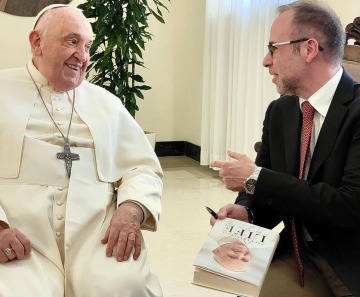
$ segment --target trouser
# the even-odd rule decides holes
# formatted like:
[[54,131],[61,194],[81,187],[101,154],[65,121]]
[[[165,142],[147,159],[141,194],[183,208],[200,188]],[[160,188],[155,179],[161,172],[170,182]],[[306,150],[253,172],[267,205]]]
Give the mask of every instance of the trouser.
[[317,254],[317,252],[311,249],[307,249],[302,259],[304,267],[305,277],[305,286],[301,287],[299,284],[299,278],[294,258],[294,252],[290,248],[287,252],[279,257],[273,259],[267,274],[259,297],[337,297],[351,297],[353,296],[344,285],[324,259]]

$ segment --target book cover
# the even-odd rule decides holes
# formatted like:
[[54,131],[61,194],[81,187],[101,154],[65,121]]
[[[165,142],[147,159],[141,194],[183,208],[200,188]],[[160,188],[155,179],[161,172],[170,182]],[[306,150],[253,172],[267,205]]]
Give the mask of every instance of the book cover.
[[223,220],[217,220],[208,235],[200,251],[193,264],[195,267],[193,284],[223,291],[237,295],[255,297],[259,295],[264,279],[279,240],[279,233],[259,226],[234,219],[227,218]]

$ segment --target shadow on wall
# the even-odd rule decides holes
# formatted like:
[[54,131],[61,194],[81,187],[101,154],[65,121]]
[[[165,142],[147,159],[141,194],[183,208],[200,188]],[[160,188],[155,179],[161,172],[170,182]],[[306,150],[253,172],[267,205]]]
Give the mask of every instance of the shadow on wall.
[[30,17],[35,16],[45,7],[52,4],[69,4],[72,0],[0,0],[0,11],[6,12],[6,13],[18,16],[26,16]]

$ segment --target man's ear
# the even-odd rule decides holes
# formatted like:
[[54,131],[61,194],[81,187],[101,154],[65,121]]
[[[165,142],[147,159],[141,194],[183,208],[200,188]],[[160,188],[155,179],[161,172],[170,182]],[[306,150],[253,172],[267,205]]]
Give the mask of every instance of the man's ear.
[[41,52],[40,41],[41,41],[40,34],[36,31],[34,30],[30,32],[29,36],[29,40],[32,51],[34,55],[39,56],[40,56],[42,51]]
[[318,55],[319,51],[319,44],[317,40],[313,38],[310,38],[306,43],[306,60],[308,63],[310,62]]

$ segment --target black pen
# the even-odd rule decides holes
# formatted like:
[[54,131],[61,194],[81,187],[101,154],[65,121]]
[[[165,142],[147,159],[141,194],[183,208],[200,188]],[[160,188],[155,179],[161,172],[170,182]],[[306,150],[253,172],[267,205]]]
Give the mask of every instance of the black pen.
[[205,206],[208,212],[216,219],[218,219],[218,216],[215,211],[210,208],[206,206]]

